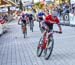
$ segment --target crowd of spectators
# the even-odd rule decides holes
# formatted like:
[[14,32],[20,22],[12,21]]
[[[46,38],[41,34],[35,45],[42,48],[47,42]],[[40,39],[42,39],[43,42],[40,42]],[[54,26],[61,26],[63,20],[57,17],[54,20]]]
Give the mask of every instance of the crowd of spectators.
[[6,14],[2,15],[0,15],[0,20],[3,21],[8,22],[8,15]]
[[58,12],[59,16],[60,16],[66,13],[73,13],[71,14],[75,15],[75,4],[71,4],[65,3],[61,5],[59,5],[54,9]]

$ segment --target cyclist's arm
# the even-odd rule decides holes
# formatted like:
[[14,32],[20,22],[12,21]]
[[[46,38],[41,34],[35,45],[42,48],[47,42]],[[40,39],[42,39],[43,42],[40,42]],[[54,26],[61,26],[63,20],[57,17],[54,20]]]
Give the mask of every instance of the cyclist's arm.
[[59,28],[59,32],[62,33],[62,29],[60,25],[61,24],[57,24]]
[[56,21],[55,19],[57,26],[58,24],[59,32],[62,33],[62,29],[60,25],[60,22],[58,18],[56,18]]

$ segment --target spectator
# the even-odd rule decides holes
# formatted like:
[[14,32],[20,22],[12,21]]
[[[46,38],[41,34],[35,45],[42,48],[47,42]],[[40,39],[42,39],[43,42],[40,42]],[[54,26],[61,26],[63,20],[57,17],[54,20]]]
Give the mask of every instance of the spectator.
[[73,14],[75,15],[75,4],[72,5]]
[[6,13],[3,17],[3,18],[7,23],[8,19],[8,15]]

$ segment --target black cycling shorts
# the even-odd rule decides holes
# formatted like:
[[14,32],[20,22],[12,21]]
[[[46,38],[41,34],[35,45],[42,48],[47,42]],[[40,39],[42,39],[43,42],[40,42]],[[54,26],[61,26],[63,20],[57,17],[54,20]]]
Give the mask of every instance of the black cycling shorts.
[[23,24],[26,25],[26,20],[22,20]]
[[40,22],[42,19],[43,21],[43,17],[39,17]]
[[45,24],[49,29],[49,31],[50,33],[53,29],[53,24],[45,22]]

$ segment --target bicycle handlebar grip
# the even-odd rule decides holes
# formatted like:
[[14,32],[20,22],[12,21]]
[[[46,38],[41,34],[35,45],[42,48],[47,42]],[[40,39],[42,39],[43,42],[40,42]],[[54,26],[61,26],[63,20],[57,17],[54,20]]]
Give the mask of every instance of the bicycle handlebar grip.
[[62,34],[62,32],[60,32],[58,33]]
[[53,32],[62,34],[62,32],[58,31],[53,31]]

